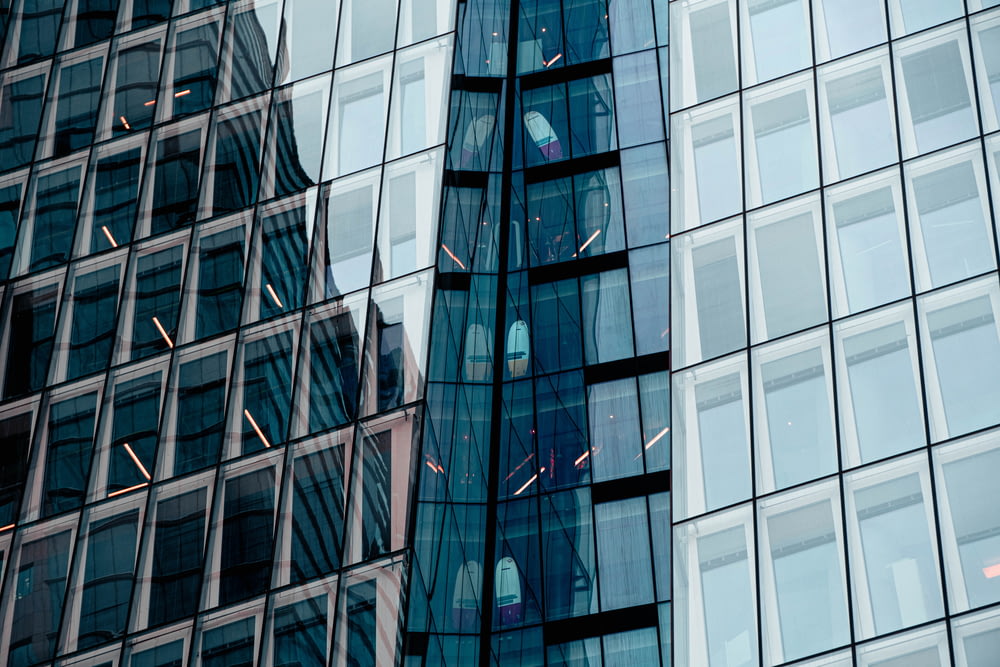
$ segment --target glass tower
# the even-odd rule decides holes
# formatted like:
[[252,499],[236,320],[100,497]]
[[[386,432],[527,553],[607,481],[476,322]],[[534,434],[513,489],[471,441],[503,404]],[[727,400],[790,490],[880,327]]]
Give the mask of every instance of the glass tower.
[[737,667],[783,665],[888,667],[954,665],[985,667],[1000,662],[1000,514],[995,511],[1000,467],[1000,284],[997,277],[998,111],[995,82],[1000,71],[1000,2],[980,0],[673,0],[670,4],[672,62],[670,66],[673,458],[673,631],[675,664]]

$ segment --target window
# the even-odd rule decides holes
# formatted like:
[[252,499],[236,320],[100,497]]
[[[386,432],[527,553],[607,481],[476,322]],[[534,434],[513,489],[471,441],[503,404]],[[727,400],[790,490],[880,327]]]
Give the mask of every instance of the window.
[[[8,667],[25,667],[50,660],[54,657],[71,552],[72,530],[65,529],[36,539],[27,536],[20,552],[20,557],[11,565],[16,565],[14,576],[8,578],[14,588],[13,614],[9,619]],[[62,523],[48,526],[49,530],[62,527]]]
[[34,74],[34,70],[29,70],[26,77],[14,80],[8,75],[0,92],[0,166],[0,170],[14,169],[28,164],[33,156],[47,78],[45,73]]
[[133,581],[138,525],[138,509],[120,515],[91,522],[87,543],[77,648],[82,649],[97,645],[121,636],[125,629]]
[[88,247],[92,253],[128,243],[132,239],[136,213],[136,204],[141,166],[142,148],[137,145],[119,150],[114,149],[103,151],[99,148],[92,177],[92,201],[93,219]]
[[203,543],[205,531],[205,513],[207,494],[206,489],[198,489],[157,501],[149,594],[149,610],[148,625],[152,626],[193,615],[197,610],[203,558]]
[[778,489],[821,477],[836,471],[838,467],[837,447],[833,426],[833,403],[830,370],[830,358],[825,329],[755,350],[754,358],[756,369],[754,373],[757,441],[759,446],[757,458],[758,476],[766,490]]
[[172,71],[172,85],[167,86],[165,101],[171,105],[173,118],[201,111],[211,106],[214,96],[216,80],[216,66],[220,27],[218,21],[209,21],[199,25],[183,24],[176,29],[172,51],[173,56]]
[[236,418],[242,425],[242,454],[283,443],[287,439],[290,411],[292,375],[292,356],[295,340],[295,330],[268,328],[263,335],[255,335],[255,339],[243,342],[242,411]]
[[744,3],[743,61],[744,75],[748,78],[742,84],[746,86],[776,78],[782,75],[808,67],[812,61],[808,26],[810,18],[807,0],[749,0]]
[[679,473],[674,479],[674,506],[677,517],[691,516],[735,503],[751,496],[749,417],[747,411],[746,362],[737,357],[726,359],[694,370],[673,374],[674,459],[671,467]]
[[841,180],[894,162],[898,160],[893,104],[886,91],[891,88],[888,57],[883,56],[867,56],[824,68],[820,74],[820,97],[823,146],[825,152],[826,182]]
[[107,485],[109,496],[118,492],[146,485],[150,480],[156,456],[163,373],[158,371],[148,375],[121,381],[114,386],[112,438]]
[[751,214],[749,221],[751,299],[752,337],[754,341],[767,340],[817,324],[827,319],[826,281],[823,265],[823,247],[820,235],[821,216],[818,197],[811,197],[775,207],[767,211]]
[[263,111],[259,109],[252,109],[243,114],[221,112],[216,116],[214,164],[210,174],[211,184],[212,216],[243,209],[256,201],[258,182],[258,169]]
[[178,372],[173,477],[216,463],[219,459],[223,439],[227,377],[229,373],[228,353],[221,351],[179,363]]
[[624,500],[594,505],[600,589],[601,609],[605,611],[652,602],[654,598],[648,515],[645,497],[637,497]]
[[682,108],[720,96],[735,90],[738,86],[737,60],[735,43],[736,3],[723,0],[716,2],[710,0],[696,3],[671,4],[671,40],[673,44],[672,56],[676,59],[675,69],[681,75],[672,77],[671,97],[674,101],[674,109]]
[[340,568],[344,517],[344,446],[319,450],[296,458],[293,465],[292,519],[291,542],[291,583],[312,579]]
[[927,375],[931,431],[935,440],[956,436],[997,423],[1000,419],[1000,377],[981,371],[994,363],[1000,364],[1000,340],[995,312],[1000,295],[990,281],[979,281],[925,297],[919,303],[922,325],[923,364]]
[[229,479],[225,482],[224,513],[221,529],[221,558],[219,570],[219,605],[226,605],[264,592],[270,580],[273,537],[275,476],[273,467],[268,467]]
[[759,519],[761,563],[762,609],[764,625],[764,642],[767,664],[778,664],[848,643],[850,639],[845,576],[843,536],[839,519],[839,494],[834,483],[826,483],[787,494],[760,504]]
[[897,171],[893,170],[830,191],[827,197],[827,226],[834,312],[835,316],[861,311],[904,297],[910,293],[910,277],[902,215],[903,205]]
[[12,416],[5,416],[0,421],[0,525],[9,526],[15,522],[16,515],[28,470],[28,456],[33,416],[29,411]]
[[326,663],[327,647],[327,634],[326,595],[278,607],[274,613],[274,632],[273,665],[321,665]]
[[197,212],[198,188],[202,151],[202,128],[186,129],[187,123],[176,129],[172,128],[168,137],[164,131],[158,134],[154,162],[150,165],[152,185],[145,188],[151,191],[151,234],[156,235],[193,223]]
[[933,508],[929,506],[930,481],[925,458],[921,456],[894,461],[886,466],[854,474],[847,479],[847,508],[855,598],[856,621],[864,637],[883,634],[941,617],[944,613],[934,526]]
[[34,185],[34,199],[33,218],[30,230],[24,230],[19,251],[21,261],[17,262],[15,271],[22,274],[51,267],[69,260],[76,222],[82,167],[78,164],[64,170],[51,169],[37,175]]
[[917,360],[916,340],[912,312],[907,304],[896,308],[878,311],[870,315],[844,322],[835,326],[835,338],[840,350],[837,355],[841,419],[845,461],[851,466],[880,459],[924,445],[926,441]]
[[47,436],[48,440],[44,455],[45,471],[42,493],[42,517],[79,508],[84,502],[94,436],[98,393],[93,392],[53,403],[49,409]]
[[131,348],[131,359],[136,360],[173,347],[176,336],[184,247],[179,245],[160,251],[140,255],[135,263],[134,304]]
[[836,58],[871,46],[886,41],[886,21],[884,4],[878,0],[813,0],[814,22],[816,37],[817,55],[824,60]]
[[13,294],[9,308],[9,330],[7,342],[7,361],[3,396],[7,398],[40,390],[44,384],[54,340],[55,320],[59,289],[59,285],[48,285],[32,290]]
[[61,67],[58,77],[59,84],[54,123],[54,143],[52,151],[53,157],[65,156],[92,143],[97,118],[104,61],[103,56],[79,62],[69,61]]
[[115,264],[81,275],[76,275],[73,284],[69,353],[65,380],[70,380],[105,369],[109,362],[115,333],[119,286],[120,266]]
[[153,38],[145,42],[136,39],[123,42],[119,45],[113,81],[114,93],[110,107],[110,117],[109,124],[115,136],[127,134],[133,131],[147,128],[151,125],[154,116],[162,46],[161,38]]
[[197,297],[194,338],[200,339],[233,329],[238,325],[243,294],[243,282],[245,251],[245,230],[242,226],[203,235],[198,246]]

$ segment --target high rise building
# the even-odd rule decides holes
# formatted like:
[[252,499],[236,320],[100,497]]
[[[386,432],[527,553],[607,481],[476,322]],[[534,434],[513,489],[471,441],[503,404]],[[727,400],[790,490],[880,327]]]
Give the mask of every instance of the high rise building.
[[239,667],[428,665],[994,667],[1000,663],[1000,293],[995,205],[1000,204],[1000,0],[985,0],[0,0],[0,667]]

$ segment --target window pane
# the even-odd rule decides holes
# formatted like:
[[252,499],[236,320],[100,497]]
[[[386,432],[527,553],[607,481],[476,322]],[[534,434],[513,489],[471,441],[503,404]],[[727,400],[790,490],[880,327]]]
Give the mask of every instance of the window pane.
[[114,639],[124,633],[132,587],[138,524],[138,509],[128,513],[91,523],[88,536],[79,626],[78,648],[83,649]]
[[157,503],[151,580],[148,624],[152,626],[192,615],[197,610],[198,594],[200,589],[207,494],[206,489],[198,489]]
[[180,364],[179,369],[174,467],[173,475],[177,476],[218,462],[223,438],[226,385],[229,369],[227,352],[218,352],[209,356]]
[[225,605],[262,593],[266,588],[270,579],[273,538],[274,487],[275,483],[273,468],[268,467],[226,481],[221,540],[222,547],[219,577],[219,605]]

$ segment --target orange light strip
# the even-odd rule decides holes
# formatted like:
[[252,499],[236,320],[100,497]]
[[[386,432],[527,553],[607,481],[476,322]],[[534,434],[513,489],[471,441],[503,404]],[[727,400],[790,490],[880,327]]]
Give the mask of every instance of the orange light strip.
[[574,466],[580,466],[590,455],[590,450],[587,450],[577,458],[574,462]]
[[280,308],[284,308],[283,304],[278,297],[275,291],[269,282],[268,284],[265,284],[265,288],[276,305]]
[[1000,564],[997,564],[983,568],[983,572],[986,577],[991,579],[1000,576]]
[[543,63],[547,69],[549,67],[560,59],[561,59],[563,55],[562,53],[557,53],[552,59],[547,62],[546,63],[543,59]]
[[107,494],[109,498],[125,494],[148,486],[148,482],[145,482]]
[[446,245],[442,243],[442,248],[451,259],[456,262],[461,269],[467,270],[467,268],[459,259]]
[[578,252],[581,253],[592,243],[601,232],[601,230],[599,229],[593,233],[579,249]]
[[118,244],[112,235],[109,229],[106,225],[102,225],[101,229],[104,234],[113,248],[117,248]]
[[152,316],[152,320],[162,337],[171,349],[174,347],[174,343],[156,316]]
[[425,463],[430,469],[436,473],[439,473],[438,469],[431,461],[427,460],[426,459]]
[[185,90],[177,92],[174,95],[175,99],[180,97],[185,96],[191,93],[191,89],[185,89]]
[[270,448],[271,445],[254,419],[248,409],[244,409],[244,415],[249,422],[255,432],[266,448]]
[[661,439],[670,431],[670,426],[666,427],[649,441],[645,446],[644,449],[648,449],[657,442]]
[[0,532],[4,532],[10,530],[14,528],[16,524],[8,524],[8,525],[1,527],[0,528]]
[[503,480],[506,482],[526,464],[534,457],[534,453],[531,453]]
[[120,120],[126,130],[130,130],[131,128],[126,119],[123,115],[121,117],[120,115]]
[[520,495],[524,491],[538,478],[540,474],[545,472],[545,467],[540,468],[538,473],[534,474],[531,478],[514,493],[515,496]]
[[147,481],[151,479],[151,475],[142,463],[131,447],[128,443],[123,443],[123,447]]
[[144,106],[148,107],[154,105],[155,105],[156,101],[155,99],[153,100],[151,100],[144,103]]

